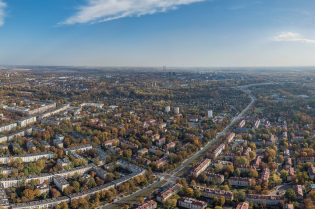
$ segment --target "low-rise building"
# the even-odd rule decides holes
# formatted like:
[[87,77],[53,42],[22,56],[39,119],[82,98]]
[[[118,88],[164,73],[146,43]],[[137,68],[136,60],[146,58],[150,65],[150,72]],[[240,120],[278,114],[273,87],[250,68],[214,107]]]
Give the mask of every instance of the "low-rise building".
[[225,197],[226,200],[233,200],[233,192],[222,190],[210,188],[208,188],[200,186],[189,186],[194,190],[199,189],[201,191],[201,195],[202,197],[211,198],[217,197],[218,198],[222,196]]
[[163,166],[169,162],[168,157],[169,156],[165,156],[160,159],[156,161],[158,167]]
[[239,124],[238,123],[238,127],[243,128],[244,127],[246,122],[244,121],[246,120],[241,120]]
[[292,166],[292,159],[290,158],[286,158],[285,161],[285,169],[287,169]]
[[49,143],[48,142],[43,140],[44,141],[40,141],[40,144],[44,146],[46,149],[51,147]]
[[138,145],[134,143],[124,140],[122,142],[121,140],[121,145],[126,145],[129,147],[127,148],[132,147],[138,148]]
[[310,167],[308,170],[309,175],[310,179],[314,180],[315,174],[315,167]]
[[28,142],[27,141],[26,146],[28,150],[31,149],[36,150],[36,146],[32,143],[34,142]]
[[233,177],[232,177],[230,179],[231,184],[235,186],[244,186],[249,187],[252,179],[250,178]]
[[62,141],[58,139],[54,139],[53,141],[53,145],[56,147],[58,147],[62,148],[63,146],[63,142]]
[[215,157],[216,157],[220,155],[225,148],[225,144],[220,144],[213,152],[212,154],[214,158]]
[[84,145],[75,147],[68,148],[64,150],[64,154],[67,155],[68,155],[68,153],[69,151],[74,152],[77,150],[81,150],[80,151],[84,152],[88,151],[92,149],[92,145],[88,144]]
[[62,193],[64,189],[70,186],[70,185],[63,177],[59,175],[55,175],[53,178],[54,183],[58,188]]
[[183,185],[179,184],[174,184],[172,187],[165,191],[160,194],[157,195],[157,201],[162,202],[163,202],[169,198],[174,194],[177,194],[178,193],[180,188]]
[[196,175],[197,176],[202,172],[210,165],[211,161],[210,159],[205,159],[204,161],[200,163],[197,167],[192,170],[191,173],[192,175]]
[[112,144],[117,145],[119,144],[119,140],[118,139],[114,139],[112,140],[106,141],[102,144],[104,144],[104,146],[108,146],[109,145],[113,146],[114,145]]
[[249,203],[245,202],[242,202],[238,203],[238,204],[236,208],[237,209],[248,209],[249,207]]
[[228,161],[224,161],[218,160],[214,162],[214,167],[218,164],[222,164],[223,168],[224,168],[228,165],[233,166],[233,163]]
[[287,181],[292,181],[292,177],[294,174],[294,167],[291,167],[286,170],[288,172]]
[[256,170],[256,167],[255,166],[243,165],[238,165],[237,168],[238,169],[241,171],[251,170],[250,169]]
[[235,156],[236,158],[237,154],[233,153],[223,153],[219,156],[224,157],[225,160],[233,160]]
[[285,204],[283,208],[284,209],[294,209],[294,205],[292,204]]
[[148,153],[149,150],[146,148],[142,148],[144,149],[138,150],[138,154],[144,155],[144,154]]
[[293,189],[296,194],[297,198],[296,199],[300,201],[303,200],[303,194],[302,185],[293,185]]
[[295,136],[291,138],[293,139],[291,140],[296,141],[300,141],[305,138],[301,136]]
[[235,136],[235,133],[233,132],[229,134],[230,135],[226,137],[225,140],[228,144],[229,143],[232,142]]
[[260,205],[264,202],[269,206],[272,205],[279,205],[277,204],[281,201],[283,202],[285,201],[285,197],[284,196],[276,195],[264,195],[248,194],[246,197],[246,201],[250,202],[254,202],[252,203]]
[[40,190],[41,193],[40,194],[44,193],[49,194],[49,186],[48,186],[44,183],[40,183],[42,184],[35,185],[35,188]]
[[178,200],[179,207],[180,206],[185,208],[194,209],[205,209],[207,205],[207,203],[202,201],[198,201],[194,199],[185,197],[183,197]]
[[224,182],[224,176],[219,174],[209,173],[210,172],[205,172],[205,176],[206,175],[208,180],[210,181],[208,182],[213,182],[215,178],[216,180],[217,178],[218,183],[221,184]]
[[149,153],[150,152],[154,154],[157,152],[155,151],[159,151],[158,150],[162,152],[164,155],[168,155],[170,153],[168,152],[170,151],[166,150],[153,146],[152,145],[149,149]]
[[166,139],[165,137],[162,138],[156,141],[156,146],[162,146],[164,143],[165,145]]
[[61,164],[61,166],[71,165],[70,164],[70,160],[67,158],[62,158],[64,159],[59,159],[58,158],[57,163]]
[[119,155],[122,155],[123,151],[119,148],[115,146],[107,145],[108,147],[108,151],[113,152],[111,153],[115,153]]
[[247,147],[245,151],[243,152],[243,156],[249,156],[249,151],[250,153],[251,149],[250,147]]
[[157,208],[157,202],[156,202],[152,200],[148,201],[150,202],[146,202],[142,204],[135,208],[136,209],[153,209]]
[[290,152],[287,148],[285,151],[284,149],[284,158],[289,158],[290,156]]
[[166,149],[175,148],[176,144],[175,142],[171,142],[167,144],[166,145]]
[[299,159],[298,157],[298,162],[303,163],[309,162],[314,163],[314,157],[300,157]]
[[261,161],[261,156],[257,156],[253,164],[254,167],[258,168]]
[[268,184],[268,181],[270,173],[270,169],[269,168],[265,168],[262,172],[261,176],[261,180],[264,182],[267,182]]

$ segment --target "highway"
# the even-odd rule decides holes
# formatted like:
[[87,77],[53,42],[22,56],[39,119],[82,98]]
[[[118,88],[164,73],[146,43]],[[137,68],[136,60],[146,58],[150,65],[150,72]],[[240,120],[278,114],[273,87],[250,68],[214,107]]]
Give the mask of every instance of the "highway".
[[[204,150],[207,150],[216,140],[225,135],[226,135],[227,131],[235,124],[235,122],[242,118],[247,111],[252,107],[257,99],[252,95],[251,91],[247,89],[248,87],[252,86],[265,85],[269,85],[274,83],[260,83],[258,84],[254,84],[242,86],[237,86],[234,88],[239,88],[243,90],[244,92],[248,93],[252,101],[251,102],[238,116],[234,118],[228,126],[221,132],[217,134],[217,136],[204,147],[197,152],[190,158],[184,161],[181,166],[177,168],[169,174],[168,173],[164,173],[158,174],[160,177],[164,177],[168,184],[169,181],[175,182],[177,177],[174,175],[195,159],[203,154]],[[153,186],[157,185],[160,181],[155,181],[157,182],[154,182],[150,185],[136,192],[129,196],[120,198],[119,200],[114,203],[115,204],[117,204],[125,202],[125,201],[130,199],[147,190]],[[109,204],[108,205],[101,207],[97,207],[100,209],[107,209],[113,206],[113,204]]]

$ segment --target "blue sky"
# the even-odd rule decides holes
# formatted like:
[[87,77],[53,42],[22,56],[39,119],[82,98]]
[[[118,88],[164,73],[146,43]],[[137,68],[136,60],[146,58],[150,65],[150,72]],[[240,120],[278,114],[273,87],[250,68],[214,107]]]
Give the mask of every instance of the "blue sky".
[[314,66],[315,40],[315,1],[309,0],[192,0],[13,0],[0,0],[0,65],[65,65],[88,66],[159,66],[196,67],[262,66]]

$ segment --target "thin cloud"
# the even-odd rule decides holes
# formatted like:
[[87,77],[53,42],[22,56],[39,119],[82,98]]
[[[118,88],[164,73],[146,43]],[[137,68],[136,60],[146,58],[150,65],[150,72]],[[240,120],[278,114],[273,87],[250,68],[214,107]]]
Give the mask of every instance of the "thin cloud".
[[315,43],[315,40],[307,39],[303,36],[298,33],[286,32],[283,33],[276,37],[272,38],[273,41],[291,42],[295,42],[310,43]]
[[231,10],[233,10],[244,9],[246,6],[237,6],[233,7],[228,8]]
[[148,14],[153,14],[159,12],[164,12],[169,10],[173,10],[177,9],[181,5],[187,5],[193,3],[206,1],[204,0],[88,0],[88,4],[86,6],[82,6],[78,8],[78,12],[60,24],[65,24],[88,23],[94,23],[108,21],[126,17],[137,16],[137,17]]
[[4,22],[5,12],[4,8],[6,7],[6,3],[1,0],[0,1],[0,26],[3,26]]

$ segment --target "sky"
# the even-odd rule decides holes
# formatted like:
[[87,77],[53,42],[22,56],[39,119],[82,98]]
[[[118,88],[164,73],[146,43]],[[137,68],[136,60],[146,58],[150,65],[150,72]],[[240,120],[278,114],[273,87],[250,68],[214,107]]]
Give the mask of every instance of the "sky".
[[164,66],[177,67],[240,67],[269,66],[315,66],[315,0],[309,0],[13,0],[0,0],[0,65],[33,65],[66,66],[119,66],[160,67]]

